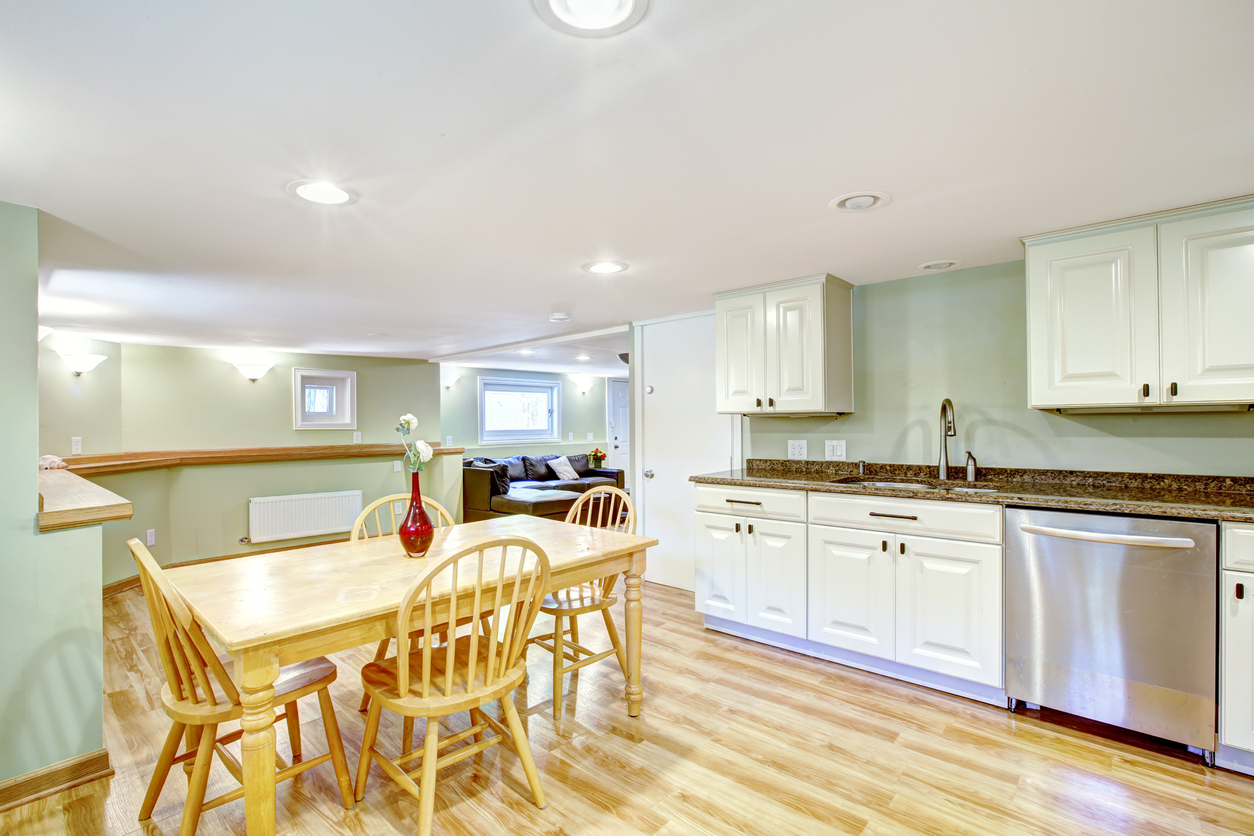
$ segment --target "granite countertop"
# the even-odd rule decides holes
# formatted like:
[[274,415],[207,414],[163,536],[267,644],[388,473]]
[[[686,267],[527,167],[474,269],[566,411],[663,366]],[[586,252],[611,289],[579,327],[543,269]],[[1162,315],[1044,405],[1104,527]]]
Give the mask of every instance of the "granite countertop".
[[[965,469],[952,465],[949,473],[958,478],[942,481],[936,478],[936,466],[867,464],[864,479],[917,482],[943,488],[938,491],[842,484],[831,480],[859,478],[855,463],[769,460],[749,460],[745,469],[691,476],[695,483],[861,495],[868,495],[1036,507],[1083,511],[1178,517],[1254,523],[1254,478],[998,468],[979,468],[977,483],[964,482]],[[994,489],[995,493],[968,493],[952,490],[967,487]]]

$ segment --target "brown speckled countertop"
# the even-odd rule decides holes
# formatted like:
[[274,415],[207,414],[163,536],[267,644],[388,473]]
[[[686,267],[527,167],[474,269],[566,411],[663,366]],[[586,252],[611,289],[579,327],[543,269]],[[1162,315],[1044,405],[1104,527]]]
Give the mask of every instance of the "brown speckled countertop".
[[[936,466],[879,464],[868,463],[863,478],[887,481],[910,481],[940,487],[940,491],[862,486],[831,481],[858,476],[856,463],[749,459],[745,469],[692,476],[690,480],[697,483],[863,495],[874,495],[1102,512],[1205,519],[1254,523],[1254,478],[996,468],[979,468],[977,483],[964,482],[965,469],[957,464],[950,467],[952,479],[942,482],[936,478]],[[995,493],[967,493],[953,490],[966,487],[997,489]]]

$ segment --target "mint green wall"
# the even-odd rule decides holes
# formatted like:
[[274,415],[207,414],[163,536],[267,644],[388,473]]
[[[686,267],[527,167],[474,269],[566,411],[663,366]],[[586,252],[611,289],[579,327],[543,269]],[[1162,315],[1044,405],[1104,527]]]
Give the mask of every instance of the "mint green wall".
[[1254,413],[1062,415],[1030,409],[1027,405],[1026,308],[1024,262],[1009,263],[857,287],[854,292],[855,414],[842,418],[751,418],[747,457],[785,459],[787,439],[806,439],[810,459],[823,459],[823,439],[846,439],[848,460],[935,465],[939,455],[938,422],[940,403],[947,396],[955,403],[958,437],[949,439],[950,465],[962,463],[968,449],[986,466],[1254,476]]
[[39,534],[36,529],[39,412],[36,343],[38,260],[37,210],[0,202],[0,357],[0,389],[6,394],[0,414],[0,548],[0,722],[0,782],[103,748],[103,649],[100,552],[101,528],[96,526]]
[[[461,367],[459,380],[443,391],[440,417],[442,442],[452,435],[453,446],[466,447],[466,456],[505,457],[516,454],[535,454],[550,453],[569,454],[586,453],[596,448],[606,451],[607,426],[606,379],[597,376],[586,394],[581,394],[570,375]],[[478,394],[480,377],[551,381],[560,381],[562,395],[562,443],[491,445],[479,446],[478,427]],[[572,431],[575,437],[573,442],[564,441]],[[593,433],[593,442],[586,441],[588,432]]]

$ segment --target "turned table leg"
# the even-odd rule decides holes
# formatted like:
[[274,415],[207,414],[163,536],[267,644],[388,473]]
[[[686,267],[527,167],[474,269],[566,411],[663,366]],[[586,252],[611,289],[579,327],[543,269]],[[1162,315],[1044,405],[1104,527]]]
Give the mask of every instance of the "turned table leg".
[[277,657],[271,650],[249,650],[235,655],[235,670],[243,712],[241,723],[243,734],[241,742],[247,836],[274,836],[276,821],[275,771],[276,755],[275,713],[273,709],[274,684],[279,672]]
[[642,576],[645,569],[645,551],[633,553],[631,565],[625,573],[625,593],[624,597],[627,669],[626,676],[626,694],[629,716],[635,717],[640,715],[643,695],[641,681],[642,603]]

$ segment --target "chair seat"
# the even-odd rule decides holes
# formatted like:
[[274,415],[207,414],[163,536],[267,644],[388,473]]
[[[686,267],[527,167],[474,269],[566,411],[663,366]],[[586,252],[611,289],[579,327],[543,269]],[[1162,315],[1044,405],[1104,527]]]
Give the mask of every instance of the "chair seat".
[[[335,681],[338,672],[335,664],[324,656],[282,667],[274,686],[273,704],[278,706],[315,692]],[[197,725],[215,724],[241,718],[243,711],[242,705],[232,705],[216,686],[217,706],[206,702],[194,703],[188,699],[176,699],[167,684],[162,687],[161,696],[166,713],[175,721]],[[228,675],[234,680],[233,661],[228,657],[222,657],[221,661]]]
[[[526,674],[526,662],[522,659],[489,687],[484,678],[489,643],[482,635],[478,638],[476,678],[468,689],[465,676],[469,666],[471,636],[456,638],[454,649],[453,695],[445,698],[447,647],[432,648],[430,690],[427,698],[420,697],[422,677],[423,655],[421,650],[411,652],[408,658],[410,689],[406,695],[400,695],[397,678],[398,656],[369,664],[362,668],[362,682],[366,693],[393,712],[412,717],[441,716],[474,708],[498,699],[518,686]],[[497,654],[504,650],[498,645]]]
[[587,583],[549,593],[540,606],[540,612],[550,615],[572,616],[607,609],[617,601],[616,595],[602,596],[598,585]]

